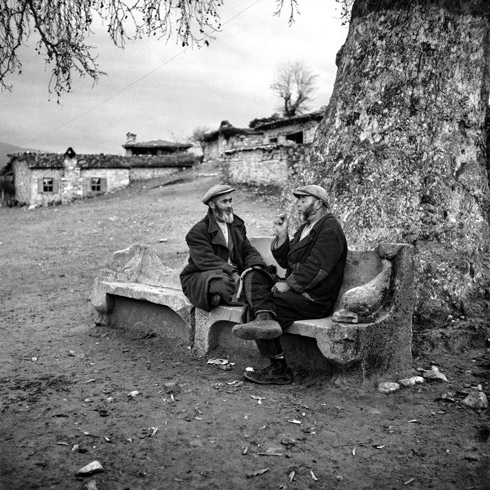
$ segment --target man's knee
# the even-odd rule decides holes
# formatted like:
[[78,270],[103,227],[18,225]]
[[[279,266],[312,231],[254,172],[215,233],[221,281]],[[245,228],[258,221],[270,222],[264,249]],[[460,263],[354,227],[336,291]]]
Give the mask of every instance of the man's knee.
[[264,270],[260,268],[252,269],[247,272],[242,278],[245,285],[250,287],[271,286],[273,285],[273,281],[269,273]]

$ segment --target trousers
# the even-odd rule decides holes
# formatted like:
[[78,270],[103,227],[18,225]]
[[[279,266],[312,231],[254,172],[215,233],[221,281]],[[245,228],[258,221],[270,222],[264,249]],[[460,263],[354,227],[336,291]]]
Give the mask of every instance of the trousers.
[[[263,270],[252,270],[243,277],[243,290],[247,305],[248,314],[245,321],[254,320],[259,312],[271,312],[275,317],[283,330],[296,320],[322,318],[331,314],[334,306],[333,302],[324,303],[311,300],[298,293],[291,290],[283,293],[273,294],[272,289],[278,278]],[[284,353],[280,338],[266,340],[256,340],[259,351],[263,357],[274,358],[283,357]]]

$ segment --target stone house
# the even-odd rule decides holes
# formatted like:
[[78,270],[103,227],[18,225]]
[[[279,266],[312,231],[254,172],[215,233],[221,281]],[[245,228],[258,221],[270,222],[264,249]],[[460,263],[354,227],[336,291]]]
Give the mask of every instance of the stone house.
[[129,132],[126,135],[127,140],[123,147],[126,151],[126,156],[147,155],[159,156],[166,155],[171,155],[176,153],[185,152],[194,145],[186,143],[169,142],[164,140],[157,140],[146,142],[137,142],[136,139],[137,135],[133,133]]
[[263,133],[263,143],[278,144],[288,144],[292,143],[299,144],[308,144],[312,142],[318,126],[324,115],[324,109],[317,111],[288,118],[284,118],[272,119],[268,121],[256,123],[254,129]]
[[223,158],[226,151],[241,149],[248,147],[256,147],[261,145],[278,144],[288,145],[297,144],[308,144],[312,142],[317,128],[324,114],[324,109],[288,118],[274,117],[252,121],[250,128],[236,128],[227,121],[223,121],[217,131],[210,132],[204,135],[204,161],[218,161]]
[[308,157],[308,153],[316,131],[324,113],[323,109],[311,113],[299,115],[291,118],[274,117],[253,121],[250,129],[236,128],[227,121],[223,121],[219,129],[205,135],[204,153],[203,157],[204,161],[215,161],[219,163],[225,178],[228,183],[282,186],[286,184],[287,180],[298,172]]
[[74,200],[96,196],[126,187],[133,181],[167,176],[193,166],[197,160],[195,156],[188,154],[163,155],[159,156],[147,155],[125,157],[117,155],[93,154],[77,155],[71,147],[64,154],[29,152],[18,153],[10,155],[10,161],[1,173],[0,179],[10,183],[15,193],[13,200],[18,204],[25,204],[31,206],[67,203]]
[[222,121],[218,130],[208,133],[204,135],[203,158],[203,162],[215,161],[219,161],[223,156],[226,150],[246,147],[263,143],[263,133],[249,128],[236,128],[227,121]]

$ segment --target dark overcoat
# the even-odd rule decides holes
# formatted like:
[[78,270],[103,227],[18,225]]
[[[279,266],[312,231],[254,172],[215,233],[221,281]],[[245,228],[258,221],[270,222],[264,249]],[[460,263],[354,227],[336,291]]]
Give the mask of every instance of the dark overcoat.
[[300,240],[305,223],[296,232],[292,240],[286,240],[279,248],[274,248],[275,243],[272,244],[272,252],[278,264],[286,270],[286,281],[292,290],[314,301],[334,305],[342,284],[347,255],[347,242],[340,224],[332,214],[327,213],[316,222],[310,232],[304,239]]
[[230,275],[234,272],[240,274],[246,269],[255,265],[265,267],[265,263],[261,255],[251,244],[247,237],[244,221],[234,214],[234,222],[228,225],[230,248],[228,246],[211,210],[209,210],[206,216],[195,225],[191,229],[186,236],[186,240],[190,253],[188,262],[180,274],[180,278],[183,291],[192,304],[207,311],[211,309],[209,302],[209,283],[211,279],[221,278],[224,273]]

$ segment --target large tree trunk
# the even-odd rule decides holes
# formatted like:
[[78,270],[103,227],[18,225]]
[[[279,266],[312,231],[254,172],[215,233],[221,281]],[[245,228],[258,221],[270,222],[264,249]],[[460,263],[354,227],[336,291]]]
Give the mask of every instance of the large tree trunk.
[[356,249],[375,245],[381,241],[409,242],[416,246],[416,319],[421,324],[437,321],[444,322],[448,314],[479,316],[487,314],[490,297],[489,190],[487,169],[486,122],[489,93],[490,2],[486,0],[355,0],[347,39],[337,58],[338,71],[333,94],[317,134],[303,181],[324,184],[332,197],[332,208],[344,224],[350,247]]

